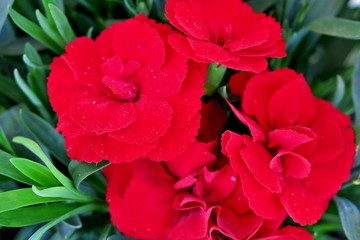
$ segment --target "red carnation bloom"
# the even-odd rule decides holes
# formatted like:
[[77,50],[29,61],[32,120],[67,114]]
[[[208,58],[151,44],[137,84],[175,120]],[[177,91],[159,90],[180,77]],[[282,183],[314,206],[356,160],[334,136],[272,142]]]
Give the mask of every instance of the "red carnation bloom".
[[240,135],[230,131],[224,132],[222,140],[223,152],[229,157],[233,168],[240,176],[244,195],[248,198],[250,207],[259,215],[269,219],[274,218],[286,212],[291,216],[294,221],[303,225],[316,223],[326,209],[329,201],[340,188],[342,183],[348,179],[355,152],[354,133],[350,126],[351,122],[349,117],[340,112],[329,103],[313,96],[309,87],[302,76],[289,69],[263,73],[255,76],[248,82],[243,91],[240,110],[231,107],[236,116],[249,127],[251,135]]
[[51,73],[48,80],[48,90],[51,103],[59,118],[57,130],[61,131],[64,136],[67,149],[70,157],[81,161],[96,162],[104,159],[114,162],[130,161],[138,158],[145,157],[155,160],[166,160],[175,157],[186,149],[187,145],[194,140],[200,126],[200,115],[202,87],[206,77],[206,66],[192,62],[176,52],[167,42],[167,36],[174,32],[169,26],[158,24],[142,15],[136,18],[115,24],[102,32],[95,42],[87,37],[78,38],[67,45],[65,54],[55,59],[51,66]]
[[266,69],[267,65],[266,57],[272,57],[276,58],[286,56],[285,50],[285,42],[282,37],[280,24],[275,22],[274,18],[253,12],[250,6],[240,0],[168,0],[165,7],[167,17],[172,25],[186,35],[183,35],[179,33],[170,35],[169,42],[176,50],[195,61],[208,63],[215,62],[234,69],[254,72],[258,73]]
[[[138,239],[160,239],[181,240],[204,239],[223,239],[224,237],[232,239],[242,239],[250,237],[258,232],[257,237],[264,237],[274,233],[285,218],[285,214],[274,220],[265,220],[257,215],[249,208],[248,201],[244,196],[240,186],[240,180],[229,164],[215,166],[213,161],[215,157],[207,150],[210,146],[194,141],[185,152],[178,157],[163,164],[156,162],[144,160],[139,160],[129,163],[112,164],[104,170],[108,183],[107,198],[112,221],[119,230],[126,235]],[[213,168],[203,167],[212,161]]]

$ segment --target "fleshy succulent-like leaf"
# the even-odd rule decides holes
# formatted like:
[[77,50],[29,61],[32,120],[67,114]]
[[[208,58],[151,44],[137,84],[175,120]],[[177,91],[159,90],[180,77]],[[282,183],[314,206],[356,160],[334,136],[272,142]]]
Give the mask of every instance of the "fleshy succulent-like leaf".
[[340,217],[344,231],[346,235],[349,240],[356,240],[360,239],[360,212],[358,208],[349,200],[341,197],[335,197],[335,201],[337,205]]

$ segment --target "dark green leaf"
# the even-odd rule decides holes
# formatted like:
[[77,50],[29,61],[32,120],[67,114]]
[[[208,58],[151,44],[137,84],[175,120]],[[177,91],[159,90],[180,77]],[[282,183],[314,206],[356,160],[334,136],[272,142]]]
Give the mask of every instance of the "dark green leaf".
[[20,28],[35,39],[37,40],[59,55],[63,52],[63,49],[60,47],[50,38],[47,35],[41,28],[31,21],[27,19],[14,10],[10,8],[9,13],[12,19],[19,28]]
[[100,210],[106,210],[108,206],[104,205],[92,204],[88,204],[79,207],[70,211],[59,217],[48,223],[43,226],[30,237],[29,240],[40,240],[44,233],[57,224],[69,218],[83,213]]
[[4,132],[2,127],[0,125],[0,142],[1,146],[5,149],[4,150],[13,155],[15,155],[15,153],[12,147],[5,134],[5,132]]
[[20,115],[26,127],[36,140],[46,147],[48,151],[58,159],[66,166],[69,162],[64,144],[64,140],[62,136],[57,132],[55,130],[48,122],[42,119],[36,115],[28,111],[21,111]]
[[14,80],[10,78],[3,75],[0,75],[0,94],[4,95],[10,99],[17,103],[24,103],[29,102],[25,95],[23,94],[21,90],[17,85]]
[[57,231],[62,238],[63,239],[69,239],[69,237],[73,234],[76,229],[80,229],[82,227],[82,223],[80,218],[79,216],[75,216],[73,217],[68,219],[62,222],[61,222],[55,226]]
[[79,188],[80,183],[87,177],[92,174],[102,169],[107,166],[110,162],[105,161],[95,164],[97,163],[85,163],[83,162],[71,161],[69,165],[69,171],[74,181],[75,187]]
[[255,12],[262,12],[266,11],[266,10],[274,5],[279,0],[266,0],[268,1],[260,0],[252,0],[247,3],[252,7]]
[[346,235],[349,240],[359,240],[360,238],[360,212],[358,208],[350,201],[347,199],[340,197],[335,197],[334,199],[337,205],[340,217],[344,231]]
[[333,97],[332,102],[334,106],[338,107],[340,103],[344,97],[345,93],[345,84],[343,79],[339,74],[337,77],[336,87],[335,92]]
[[306,28],[317,33],[337,37],[356,40],[360,40],[360,22],[358,21],[354,21],[345,19],[337,18],[323,17],[325,18],[319,18],[312,22]]
[[58,186],[61,184],[60,183],[45,166],[33,161],[27,159],[21,158],[13,158],[9,160],[19,171],[42,186],[47,187]]
[[64,200],[64,198],[57,198],[41,197],[37,195],[33,192],[31,188],[21,188],[23,189],[18,189],[10,191],[0,193],[1,204],[0,205],[0,213],[3,212],[20,208],[22,207],[44,203],[60,201]]
[[49,221],[59,217],[74,210],[75,209],[79,208],[82,204],[70,203],[56,203],[52,204],[44,205],[28,207],[16,209],[0,213],[0,226],[13,227],[20,227],[27,226]]

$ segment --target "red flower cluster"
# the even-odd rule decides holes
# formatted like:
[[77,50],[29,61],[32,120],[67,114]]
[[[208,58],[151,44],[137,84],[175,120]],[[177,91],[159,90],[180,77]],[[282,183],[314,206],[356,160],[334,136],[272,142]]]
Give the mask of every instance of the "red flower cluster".
[[115,24],[101,33],[95,41],[85,37],[79,38],[67,45],[65,54],[55,59],[51,66],[51,73],[48,79],[48,91],[53,109],[58,113],[59,120],[57,129],[65,136],[65,141],[70,157],[81,161],[98,162],[104,159],[114,162],[130,161],[140,158],[145,157],[155,160],[165,160],[173,158],[185,150],[188,144],[194,140],[200,125],[200,115],[202,88],[206,75],[206,65],[192,62],[175,51],[167,42],[167,38],[173,31],[169,26],[158,24],[142,16]]
[[[250,129],[250,134],[241,135],[230,131],[225,132],[222,139],[223,153],[229,157],[234,170],[239,174],[244,195],[248,198],[250,206],[257,214],[266,218],[276,218],[286,212],[291,216],[294,221],[303,225],[317,222],[327,207],[329,201],[340,188],[342,183],[348,179],[355,152],[354,133],[350,126],[351,124],[350,118],[340,112],[329,103],[313,96],[303,76],[289,69],[278,70],[271,72],[266,72],[252,77],[246,85],[242,84],[243,88],[236,88],[237,94],[241,95],[241,109],[231,107],[236,116]],[[236,81],[244,79],[240,74],[232,77],[230,85],[236,85]]]
[[[348,177],[355,151],[354,137],[349,118],[324,101],[314,97],[302,76],[288,69],[259,73],[267,68],[266,57],[283,57],[285,45],[279,24],[272,18],[253,12],[251,8],[240,0],[168,0],[166,6],[166,12],[171,24],[183,33],[173,30],[169,25],[159,24],[143,16],[117,23],[102,32],[95,41],[85,37],[77,39],[66,47],[66,53],[52,62],[48,85],[50,101],[59,118],[57,129],[63,133],[70,157],[80,161],[98,162],[104,159],[112,162],[104,171],[108,183],[107,198],[112,221],[123,234],[139,239],[189,240],[194,239],[250,239],[267,240],[276,239],[307,240],[313,238],[305,229],[291,226],[280,228],[287,215],[302,225],[315,223],[326,209],[329,201]],[[206,64],[214,62],[237,70],[250,71],[233,75],[229,83],[232,94],[239,97],[241,104],[239,108],[213,97],[206,97],[206,103],[201,101],[206,75]]]
[[225,1],[215,0],[168,0],[166,6],[167,16],[171,24],[185,34],[175,33],[171,34],[169,38],[171,44],[176,50],[195,61],[208,63],[215,62],[234,69],[254,72],[258,73],[266,69],[267,65],[266,57],[283,57],[287,55],[284,50],[286,42],[282,39],[280,23],[276,23],[274,19],[263,14],[258,14],[253,11],[250,6],[240,0],[229,0]]

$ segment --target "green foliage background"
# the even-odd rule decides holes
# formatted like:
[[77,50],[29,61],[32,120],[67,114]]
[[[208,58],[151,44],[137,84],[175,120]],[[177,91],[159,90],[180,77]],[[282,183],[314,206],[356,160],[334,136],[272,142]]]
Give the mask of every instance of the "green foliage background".
[[[49,72],[49,64],[54,57],[64,52],[65,45],[76,37],[86,35],[94,38],[105,28],[114,22],[123,20],[141,13],[162,22],[166,22],[164,15],[164,0],[0,0],[0,215],[0,239],[127,239],[114,229],[110,221],[105,200],[106,182],[100,170],[109,163],[89,164],[68,160],[62,136],[54,130],[56,123],[56,116],[50,106],[46,90],[46,78]],[[359,144],[360,136],[360,8],[350,8],[348,0],[248,0],[256,12],[264,12],[276,18],[283,27],[283,35],[287,42],[288,57],[281,59],[270,59],[270,69],[290,67],[304,74],[316,96],[329,100],[342,111],[352,117]],[[351,176],[320,221],[315,225],[306,227],[314,234],[315,239],[360,239],[360,157],[357,157]]]

